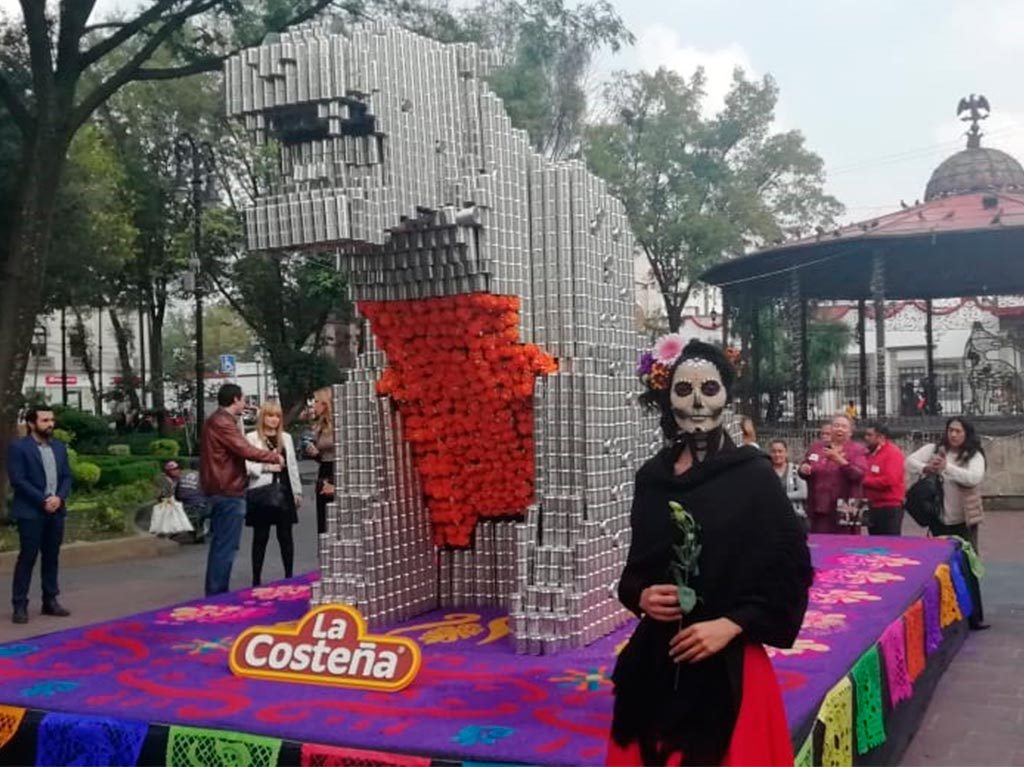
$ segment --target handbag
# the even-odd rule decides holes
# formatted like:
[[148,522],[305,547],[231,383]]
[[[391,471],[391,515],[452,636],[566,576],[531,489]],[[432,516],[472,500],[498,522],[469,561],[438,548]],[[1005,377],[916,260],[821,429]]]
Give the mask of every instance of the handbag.
[[253,488],[249,489],[246,494],[246,498],[247,504],[269,507],[277,509],[281,509],[286,507],[287,501],[284,488],[276,473],[271,483]]
[[944,504],[944,496],[943,479],[939,474],[924,474],[907,492],[905,506],[906,510],[918,525],[930,529],[941,521],[941,517]]

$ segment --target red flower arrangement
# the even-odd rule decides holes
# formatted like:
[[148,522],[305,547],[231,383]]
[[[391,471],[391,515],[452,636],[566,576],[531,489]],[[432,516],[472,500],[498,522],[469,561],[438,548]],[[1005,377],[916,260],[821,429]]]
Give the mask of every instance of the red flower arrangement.
[[389,364],[377,384],[378,394],[392,396],[403,416],[406,440],[411,444],[414,462],[422,481],[437,546],[468,547],[477,519],[520,516],[534,499],[533,389],[535,377],[557,371],[557,362],[535,345],[519,343],[519,299],[478,293],[441,298],[359,303],[359,310],[369,321],[381,349],[387,354]]

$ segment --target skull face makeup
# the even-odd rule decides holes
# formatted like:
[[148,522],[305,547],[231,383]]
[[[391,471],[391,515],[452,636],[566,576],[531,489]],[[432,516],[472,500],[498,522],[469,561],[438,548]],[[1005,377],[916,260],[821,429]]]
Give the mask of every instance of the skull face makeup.
[[727,398],[727,393],[717,366],[709,361],[699,358],[685,359],[677,367],[671,383],[670,400],[673,416],[681,431],[689,434],[710,432],[721,425]]

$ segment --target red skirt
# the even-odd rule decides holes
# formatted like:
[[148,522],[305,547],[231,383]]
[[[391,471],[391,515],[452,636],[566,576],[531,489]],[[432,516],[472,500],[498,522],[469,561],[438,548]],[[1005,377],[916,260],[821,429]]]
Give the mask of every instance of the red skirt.
[[[792,767],[794,760],[793,750],[779,686],[769,659],[763,647],[757,644],[747,644],[744,655],[742,698],[730,744],[721,764],[725,767]],[[633,767],[642,764],[639,744],[633,743],[623,749],[610,738],[605,764],[609,767]],[[668,759],[668,765],[679,767],[686,764],[682,753],[677,752]]]

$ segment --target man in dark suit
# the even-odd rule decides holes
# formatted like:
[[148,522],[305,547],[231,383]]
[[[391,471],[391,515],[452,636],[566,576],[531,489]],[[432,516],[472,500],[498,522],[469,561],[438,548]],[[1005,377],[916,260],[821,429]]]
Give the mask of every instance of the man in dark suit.
[[17,523],[20,541],[20,549],[15,568],[12,591],[13,623],[23,624],[28,622],[28,597],[32,574],[37,557],[41,554],[42,614],[65,617],[71,614],[58,601],[58,561],[66,514],[65,504],[71,490],[72,476],[66,445],[52,438],[55,420],[52,410],[30,409],[25,417],[29,432],[27,436],[9,445],[7,465],[15,496],[9,514]]

